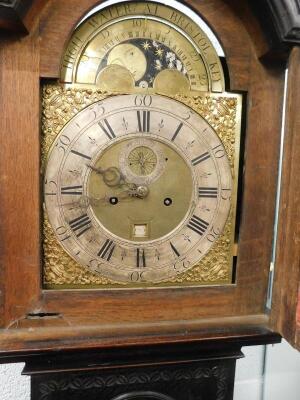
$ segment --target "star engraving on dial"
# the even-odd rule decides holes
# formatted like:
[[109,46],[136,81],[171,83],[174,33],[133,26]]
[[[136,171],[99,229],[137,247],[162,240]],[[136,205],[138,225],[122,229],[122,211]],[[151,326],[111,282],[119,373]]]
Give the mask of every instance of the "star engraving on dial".
[[142,43],[142,46],[145,51],[148,51],[149,50],[151,46],[149,42],[147,41],[146,41]]
[[162,48],[158,48],[155,52],[155,53],[159,58],[163,58],[162,57],[164,53],[163,49]]

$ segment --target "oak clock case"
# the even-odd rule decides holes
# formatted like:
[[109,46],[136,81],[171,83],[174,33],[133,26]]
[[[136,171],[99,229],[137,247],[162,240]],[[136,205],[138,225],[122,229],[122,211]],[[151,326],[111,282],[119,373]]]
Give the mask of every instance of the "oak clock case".
[[[220,343],[239,337],[257,338],[260,331],[268,341],[270,329],[278,330],[293,344],[299,343],[299,330],[295,323],[298,283],[296,236],[292,236],[296,226],[296,187],[291,179],[297,170],[296,140],[299,69],[299,48],[295,47],[291,55],[287,82],[286,139],[284,149],[280,216],[271,314],[265,308],[268,291],[277,188],[284,79],[284,67],[272,58],[261,58],[274,55],[257,23],[258,19],[251,10],[252,2],[213,0],[194,1],[187,0],[185,4],[197,13],[218,36],[225,54],[230,80],[226,79],[226,88],[213,88],[210,72],[214,66],[201,43],[206,41],[209,49],[214,47],[190,21],[187,12],[169,8],[164,5],[142,2],[143,8],[116,6],[99,9],[93,16],[85,17],[95,6],[95,0],[72,0],[73,7],[58,0],[53,0],[42,9],[31,9],[37,18],[27,34],[1,35],[1,90],[0,107],[6,118],[0,120],[2,139],[0,162],[4,187],[1,193],[1,271],[0,287],[1,349],[8,354],[39,350],[47,352],[58,347],[77,349],[113,347],[118,343],[123,346],[177,342]],[[159,96],[188,107],[207,122],[222,142],[233,176],[231,214],[234,210],[237,147],[240,104],[235,93],[243,93],[245,139],[241,167],[242,195],[239,199],[238,246],[232,246],[233,220],[229,214],[222,233],[200,261],[182,273],[159,282],[132,283],[114,281],[74,259],[63,247],[44,207],[44,193],[55,193],[66,202],[84,204],[67,223],[87,212],[92,217],[94,204],[85,204],[92,176],[105,192],[119,190],[104,183],[102,174],[85,165],[88,180],[81,175],[76,183],[60,182],[60,187],[51,186],[44,190],[47,166],[56,140],[65,139],[62,134],[71,121],[94,104],[117,96]],[[178,27],[191,46],[198,46],[202,59],[199,65],[206,74],[209,84],[205,91],[191,89],[193,75],[185,64],[186,75],[181,65],[185,63],[183,48],[167,41],[169,28],[161,31],[167,39],[146,37],[149,54],[138,41],[136,47],[146,56],[146,73],[138,80],[131,63],[127,69],[123,57],[109,57],[110,49],[131,39],[129,50],[135,45],[129,34],[137,31],[142,44],[144,29],[119,31],[113,43],[109,44],[100,60],[83,57],[85,50],[105,23],[117,19],[129,21],[134,16],[152,16],[151,21]],[[154,170],[155,180],[144,186],[130,179],[139,172],[139,162],[129,169],[126,160],[136,158],[130,146],[117,154],[117,144],[124,144],[111,119],[105,115],[116,136],[112,141],[107,137],[107,152],[93,153],[95,163],[103,156],[116,154],[116,161],[107,164],[107,168],[114,167],[125,175],[125,182],[147,187],[150,194],[146,198],[130,197],[128,203],[150,201],[153,188],[164,177]],[[81,57],[89,72],[89,63],[97,66],[93,81],[77,81],[76,74]],[[193,169],[176,143],[155,141],[169,149],[193,171],[204,167],[207,159]],[[115,69],[123,70],[121,92],[109,84],[117,79],[103,79],[104,75],[116,76]],[[161,150],[144,142],[141,151],[160,161]],[[174,74],[186,83],[170,93],[165,84]],[[61,187],[82,185],[82,195],[61,194]],[[235,285],[231,283],[233,274],[229,263],[238,249]],[[91,40],[77,34],[85,24],[91,28]],[[170,48],[175,55],[169,69],[164,55]],[[145,221],[133,232],[146,235]],[[149,244],[146,239],[135,242],[141,250]],[[153,41],[166,46],[157,55]],[[73,150],[86,154],[81,149],[69,146],[65,156]],[[65,63],[70,74],[67,80],[62,70]],[[153,118],[150,111],[150,127],[154,129]],[[194,214],[209,223],[202,213]],[[149,105],[141,105],[140,110],[149,110]],[[97,255],[106,240],[98,244]],[[104,221],[100,217],[97,226],[102,227]],[[66,233],[74,235],[68,224]],[[206,187],[204,182],[192,188]],[[146,252],[146,269],[150,266]],[[88,230],[77,239],[84,239]],[[134,125],[138,128],[137,112]],[[183,255],[181,246],[175,249]],[[165,80],[161,74],[170,74]],[[57,207],[58,216],[62,207]]]
[[223,91],[224,80],[220,61],[209,40],[193,21],[188,21],[195,40],[190,39],[172,17],[174,9],[153,3],[123,3],[128,14],[125,19],[119,16],[121,8],[113,7],[105,9],[82,23],[70,39],[62,61],[61,76],[64,86],[48,85],[43,90],[43,111],[44,203],[44,288],[107,288],[183,286],[232,283],[232,265],[238,173],[241,96],[226,93],[212,94],[207,90]]

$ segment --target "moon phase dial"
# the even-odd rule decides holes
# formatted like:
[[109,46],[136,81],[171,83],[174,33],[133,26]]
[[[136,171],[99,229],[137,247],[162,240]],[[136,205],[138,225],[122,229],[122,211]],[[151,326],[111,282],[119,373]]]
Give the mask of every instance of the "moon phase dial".
[[162,4],[144,1],[122,3],[108,7],[94,14],[78,26],[70,40],[63,57],[61,68],[61,81],[65,83],[88,84],[95,85],[104,90],[122,92],[136,88],[154,88],[157,92],[166,93],[176,93],[188,90],[223,92],[224,88],[224,76],[220,60],[210,40],[202,29],[190,18],[173,8]]

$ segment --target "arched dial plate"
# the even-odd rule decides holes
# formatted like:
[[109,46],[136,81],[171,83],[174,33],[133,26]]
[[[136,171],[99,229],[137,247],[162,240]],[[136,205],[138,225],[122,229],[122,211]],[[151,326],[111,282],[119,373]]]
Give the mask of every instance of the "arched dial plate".
[[83,22],[74,32],[63,55],[61,67],[61,81],[65,83],[71,83],[96,85],[105,90],[124,92],[136,87],[145,88],[154,88],[156,92],[169,93],[176,93],[191,90],[220,92],[224,91],[224,76],[220,60],[212,44],[207,36],[194,21],[177,10],[159,3],[145,2],[130,2],[117,4],[99,11]]
[[89,106],[75,116],[62,130],[52,145],[45,174],[45,205],[49,221],[59,242],[66,252],[80,264],[116,282],[159,283],[190,269],[204,257],[222,232],[231,208],[232,175],[228,159],[222,143],[213,129],[202,117],[181,103],[160,95],[123,95],[105,99]]

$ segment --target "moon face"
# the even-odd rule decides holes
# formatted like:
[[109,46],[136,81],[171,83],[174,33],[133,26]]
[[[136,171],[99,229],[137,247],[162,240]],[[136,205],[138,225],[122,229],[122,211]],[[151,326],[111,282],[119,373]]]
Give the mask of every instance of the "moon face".
[[143,52],[139,48],[132,44],[128,43],[124,43],[116,46],[113,48],[108,56],[107,65],[120,65],[126,67],[132,74],[135,80],[135,81],[139,81],[144,75],[146,71],[147,67],[147,61],[145,56]]

